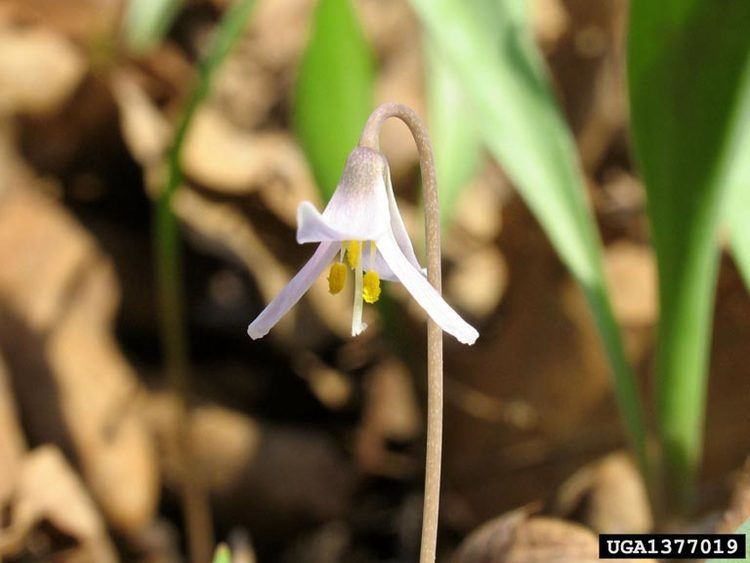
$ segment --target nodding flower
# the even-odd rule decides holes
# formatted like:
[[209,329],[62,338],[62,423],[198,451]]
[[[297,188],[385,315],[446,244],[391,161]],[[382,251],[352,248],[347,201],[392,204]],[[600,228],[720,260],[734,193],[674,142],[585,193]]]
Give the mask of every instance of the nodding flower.
[[429,283],[417,259],[397,206],[386,158],[380,152],[364,147],[356,147],[349,156],[340,181],[330,201],[321,214],[310,202],[301,202],[297,214],[297,243],[318,243],[318,247],[310,259],[290,282],[248,327],[248,335],[254,339],[262,338],[298,301],[324,271],[328,270],[329,291],[334,294],[344,290],[349,269],[353,270],[354,288],[352,323],[352,336],[360,334],[367,326],[362,320],[363,302],[376,303],[381,293],[380,280],[400,282],[439,327],[464,344],[473,344],[478,337],[478,332],[458,315]]

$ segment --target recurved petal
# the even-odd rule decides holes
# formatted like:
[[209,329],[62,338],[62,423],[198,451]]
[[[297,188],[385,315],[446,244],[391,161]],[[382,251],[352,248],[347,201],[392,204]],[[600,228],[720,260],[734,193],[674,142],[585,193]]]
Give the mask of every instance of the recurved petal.
[[419,271],[422,269],[417,259],[409,236],[404,224],[398,207],[393,188],[389,167],[386,162],[385,173],[385,181],[387,192],[391,225],[394,237],[403,254],[410,263]]
[[259,339],[266,335],[269,331],[300,299],[330,263],[339,250],[340,244],[333,242],[322,242],[310,259],[293,278],[249,326],[246,333],[253,339]]
[[414,268],[403,254],[392,235],[388,233],[377,241],[378,249],[387,265],[412,296],[443,331],[448,333],[464,344],[473,344],[478,337],[478,332],[461,318],[443,299],[420,272]]
[[297,242],[301,244],[313,242],[336,241],[341,242],[349,240],[361,240],[357,238],[358,233],[341,231],[327,222],[325,218],[320,214],[310,202],[304,201],[299,205],[297,212]]

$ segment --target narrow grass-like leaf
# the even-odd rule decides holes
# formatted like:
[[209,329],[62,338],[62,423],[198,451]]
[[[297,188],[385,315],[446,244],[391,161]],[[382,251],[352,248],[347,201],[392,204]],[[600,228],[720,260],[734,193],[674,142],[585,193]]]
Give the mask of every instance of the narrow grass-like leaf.
[[747,287],[750,292],[750,68],[748,68],[743,89],[743,105],[738,122],[741,128],[739,138],[728,177],[728,185],[729,193],[726,208],[726,219],[730,233],[730,247],[735,261]]
[[326,200],[333,193],[349,152],[357,143],[359,134],[373,106],[374,66],[372,52],[363,34],[350,0],[320,0],[316,10],[311,39],[303,58],[298,78],[294,106],[295,128],[313,170],[319,190]]
[[[748,290],[750,292],[750,177],[748,182],[732,186],[728,216],[728,220],[730,232],[730,242],[732,254]],[[750,155],[747,160],[750,161]]]
[[[205,56],[199,64],[197,82],[191,90],[181,114],[168,155],[166,178],[155,204],[155,212],[153,218],[153,241],[159,313],[160,336],[167,376],[170,385],[182,404],[181,409],[186,409],[189,383],[189,353],[184,291],[181,237],[178,220],[172,208],[172,198],[183,180],[181,158],[187,134],[199,107],[210,91],[215,73],[241,35],[255,2],[251,0],[235,0],[225,13],[215,33]],[[183,485],[183,505],[191,556],[191,560],[209,560],[213,547],[212,531],[204,524],[211,521],[208,501],[197,481],[188,474]],[[179,453],[186,459],[190,457],[188,452],[183,450]],[[181,448],[188,447],[182,443]]]
[[453,66],[469,103],[464,115],[457,115],[456,119],[474,119],[484,143],[502,165],[550,238],[555,248],[585,292],[613,371],[616,395],[628,436],[642,467],[646,470],[646,427],[635,380],[626,358],[620,333],[613,316],[603,277],[600,243],[592,215],[585,196],[585,189],[572,137],[553,96],[540,56],[533,43],[522,1],[500,0],[495,3],[497,32],[487,31],[485,3],[465,0],[412,0],[412,4],[443,57]]
[[168,31],[185,0],[129,0],[124,21],[123,34],[126,45],[131,52],[141,55],[149,52],[160,42]]
[[482,145],[475,123],[470,119],[457,118],[465,107],[466,101],[455,73],[450,65],[444,61],[438,51],[430,42],[426,40],[425,49],[428,69],[427,76],[427,88],[429,112],[429,123],[435,158],[436,171],[440,193],[441,221],[444,225],[450,221],[456,201],[461,191],[476,173],[481,153]]
[[741,0],[671,0],[667,1],[631,0],[628,46],[628,70],[632,133],[638,165],[646,185],[652,236],[658,263],[660,307],[657,363],[657,410],[669,506],[674,509],[688,506],[701,452],[710,333],[718,255],[717,236],[722,196],[726,189],[726,177],[738,131],[737,124],[741,88],[750,53],[750,1]]
[[[477,171],[483,145],[475,118],[466,115],[467,100],[458,75],[452,65],[444,59],[440,50],[432,41],[427,40],[424,47],[427,63],[427,91],[430,127],[441,199],[441,219],[444,225],[450,220],[458,196]],[[472,0],[474,9],[482,16],[478,19],[484,26],[483,32],[494,39],[496,51],[500,53],[500,41],[513,26],[526,26],[526,5],[524,0]]]

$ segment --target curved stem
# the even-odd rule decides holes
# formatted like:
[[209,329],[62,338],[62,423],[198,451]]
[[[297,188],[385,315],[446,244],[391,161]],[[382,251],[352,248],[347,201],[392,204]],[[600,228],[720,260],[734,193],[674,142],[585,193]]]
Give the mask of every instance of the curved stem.
[[[442,331],[432,320],[428,318],[427,337],[427,376],[428,380],[427,435],[425,473],[425,487],[420,558],[420,563],[434,563],[436,557],[440,488],[442,440],[443,401],[443,352]],[[380,106],[371,114],[364,128],[358,145],[379,151],[379,133],[384,120],[393,117],[398,118],[407,125],[416,143],[420,159],[425,215],[425,234],[427,258],[428,280],[438,293],[442,292],[441,269],[440,215],[437,184],[432,145],[424,123],[413,110],[401,104],[389,103]]]

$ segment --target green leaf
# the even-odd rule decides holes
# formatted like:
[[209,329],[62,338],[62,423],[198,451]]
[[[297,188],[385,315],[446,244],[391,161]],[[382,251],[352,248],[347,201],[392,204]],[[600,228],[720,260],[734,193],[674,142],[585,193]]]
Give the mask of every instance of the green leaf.
[[660,304],[659,343],[657,358],[657,410],[669,501],[677,508],[688,504],[701,450],[710,333],[718,257],[717,232],[722,197],[726,191],[728,168],[737,134],[740,93],[750,54],[750,1],[741,0],[671,0],[667,1],[631,0],[628,48],[628,70],[632,134],[637,162],[646,185],[652,237],[658,263]]
[[374,66],[372,55],[349,0],[320,0],[315,15],[311,39],[303,58],[298,78],[294,108],[295,127],[303,148],[311,165],[320,191],[326,200],[331,196],[338,182],[348,154],[357,143],[360,133],[373,106]]
[[750,290],[750,182],[733,186],[728,215],[730,232],[730,242],[732,254],[745,283],[746,287]]
[[[600,241],[585,194],[585,188],[572,137],[557,105],[539,54],[532,39],[523,2],[516,0],[501,0],[491,3],[474,0],[411,0],[436,48],[457,74],[468,103],[455,119],[472,119],[477,126],[484,143],[503,167],[545,230],[557,251],[585,292],[613,371],[616,394],[628,436],[642,467],[646,469],[646,429],[635,380],[626,358],[620,333],[614,319],[604,283]],[[488,30],[487,18],[492,18],[496,28]]]
[[[434,151],[440,196],[442,223],[449,223],[457,198],[477,171],[483,146],[475,119],[470,118],[456,119],[467,108],[467,101],[458,76],[452,66],[443,57],[438,46],[428,39],[424,43],[427,62],[427,91],[430,133]],[[500,39],[508,23],[525,25],[525,2],[521,0],[508,1],[508,10],[503,12],[501,3],[496,0],[475,0],[475,9],[481,10],[484,32],[491,35],[499,49]]]
[[141,55],[149,52],[160,42],[168,31],[185,0],[130,0],[125,17],[123,34],[126,45],[131,52]]
[[433,146],[440,198],[441,221],[444,225],[448,223],[453,212],[456,201],[462,190],[477,172],[482,146],[476,126],[472,120],[455,118],[465,107],[466,101],[457,78],[453,70],[442,58],[431,42],[425,41],[425,48],[428,68],[427,77],[427,90],[430,133]]
[[711,559],[706,563],[736,563],[739,561],[745,561],[750,560],[750,519],[747,519],[741,526],[736,529],[734,533],[739,534],[744,534],[746,537],[745,548],[745,552],[741,554],[737,557],[725,559]]
[[[748,289],[750,292],[750,127],[746,126],[740,133],[732,164],[728,177],[728,202],[726,208],[726,218],[730,232],[730,245],[733,256]],[[747,72],[743,93],[743,107],[741,116],[738,120],[739,123],[750,123],[750,72]]]

